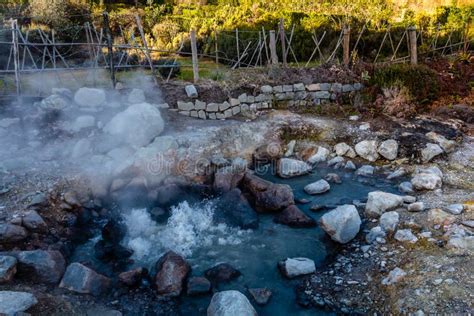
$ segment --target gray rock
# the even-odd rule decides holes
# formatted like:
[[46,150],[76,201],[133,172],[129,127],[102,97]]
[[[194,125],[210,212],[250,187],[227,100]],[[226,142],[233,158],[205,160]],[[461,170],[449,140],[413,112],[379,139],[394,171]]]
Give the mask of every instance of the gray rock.
[[308,163],[313,164],[326,161],[330,153],[331,152],[327,149],[323,147],[319,146],[317,152],[308,159]]
[[59,282],[64,273],[66,264],[64,258],[60,252],[58,251],[32,250],[34,251],[27,251],[13,252],[12,254],[18,261],[17,270],[18,268],[18,277],[27,278],[31,281],[41,282],[55,284]]
[[16,266],[17,264],[17,259],[12,256],[2,256],[4,255],[0,256],[0,284],[8,283],[12,281],[15,274],[16,274],[17,270]]
[[95,126],[95,117],[94,117],[90,115],[83,115],[85,116],[80,116],[76,118],[76,120],[72,123],[71,130],[77,132],[78,132],[84,129],[90,128]]
[[453,151],[456,145],[456,142],[451,140],[446,139],[445,137],[434,132],[430,132],[426,134],[426,137],[431,140],[440,145],[440,146],[444,151],[448,153]]
[[421,150],[421,157],[423,162],[426,163],[430,161],[437,156],[443,153],[443,150],[439,145],[431,143],[427,143],[425,148]]
[[452,204],[445,207],[445,211],[446,211],[454,215],[459,215],[463,212],[464,208],[463,204]]
[[35,194],[28,205],[28,208],[40,206],[47,206],[48,204],[48,198],[46,194],[44,193],[39,193]]
[[323,178],[327,181],[331,183],[341,184],[342,182],[342,181],[339,175],[335,173],[329,173]]
[[190,111],[195,109],[195,107],[193,103],[191,102],[186,102],[178,101],[177,104],[178,110],[183,111]]
[[379,145],[378,149],[378,153],[382,156],[388,160],[393,160],[397,158],[398,154],[398,149],[399,147],[398,142],[392,139],[391,139],[384,141]]
[[158,109],[150,104],[147,103],[133,104],[124,111],[119,113],[113,117],[109,123],[104,127],[104,131],[110,135],[114,136],[136,148],[144,146],[148,144],[164,130],[164,122]]
[[302,83],[297,83],[293,85],[294,92],[295,91],[305,91],[305,85]]
[[391,173],[387,176],[387,179],[390,180],[404,176],[406,174],[406,170],[404,168],[400,168]]
[[67,107],[69,103],[64,97],[54,94],[42,100],[39,104],[40,107],[45,110],[62,110]]
[[414,193],[414,191],[413,186],[411,182],[406,181],[399,184],[398,188],[400,192],[410,194]]
[[207,316],[237,316],[235,315],[244,316],[257,316],[257,313],[245,295],[238,291],[232,290],[228,290],[215,293],[212,298],[207,310]]
[[377,239],[386,237],[386,233],[385,230],[383,230],[381,226],[376,226],[372,228],[366,236],[366,239],[367,243],[371,244],[375,242]]
[[290,205],[284,209],[277,214],[276,214],[274,218],[274,222],[278,223],[292,227],[302,228],[303,227],[312,227],[316,226],[316,221],[312,218],[308,216],[303,212],[295,205]]
[[261,85],[260,91],[265,94],[269,94],[272,93],[273,89],[271,86],[267,85],[263,85],[262,87]]
[[329,167],[332,166],[342,163],[345,161],[343,157],[339,156],[337,156],[329,160],[327,164]]
[[339,143],[334,146],[334,149],[336,153],[336,155],[341,156],[346,156],[351,158],[355,158],[356,156],[356,154],[353,148],[345,143]]
[[258,305],[266,305],[269,301],[272,295],[272,291],[266,288],[251,288],[248,290],[251,295],[255,301]]
[[399,282],[406,276],[406,272],[403,270],[397,267],[396,268],[389,272],[388,276],[382,280],[382,284],[385,285],[391,285]]
[[30,308],[38,303],[36,297],[32,294],[27,292],[7,291],[0,291],[0,314],[10,316],[19,315],[26,311]]
[[195,100],[194,107],[195,110],[205,110],[206,108],[206,103],[202,101],[198,100]]
[[40,215],[34,210],[30,210],[23,214],[22,221],[22,225],[28,229],[29,230],[35,232],[43,232],[47,231],[47,227],[48,228],[46,223]]
[[365,140],[360,142],[355,145],[355,150],[358,155],[365,159],[369,161],[374,162],[378,159],[379,155],[377,151],[377,141],[373,140]]
[[418,240],[418,238],[414,235],[410,229],[404,229],[400,230],[397,230],[397,231],[394,236],[394,238],[398,241],[403,242],[416,243]]
[[0,243],[8,243],[21,241],[27,238],[28,234],[28,233],[25,228],[24,228],[20,226],[7,223],[2,223],[4,224],[0,224]]
[[373,166],[369,165],[364,165],[357,169],[355,173],[355,174],[359,176],[363,176],[368,177],[373,175],[374,173],[375,168]]
[[387,232],[394,232],[396,229],[398,225],[400,217],[398,212],[394,211],[390,211],[382,214],[380,218],[379,224],[382,229]]
[[146,101],[145,95],[143,90],[139,89],[133,89],[129,94],[127,99],[128,101],[128,103],[133,104],[142,103]]
[[289,157],[293,155],[294,153],[294,149],[296,144],[296,140],[292,140],[288,143],[287,148],[287,150],[284,155],[285,157]]
[[435,174],[431,173],[419,173],[414,175],[414,176],[411,180],[411,185],[412,183],[414,189],[419,190],[433,190],[441,187],[442,185],[442,181],[441,177]]
[[186,93],[189,98],[196,98],[198,97],[198,93],[196,87],[193,85],[186,85],[185,88]]
[[278,175],[283,178],[289,178],[309,173],[312,169],[311,166],[306,163],[305,162],[294,159],[287,158],[283,158],[278,161]]
[[455,236],[457,235],[453,236],[449,239],[447,244],[447,248],[474,251],[474,236]]
[[211,288],[211,282],[207,279],[204,277],[192,277],[188,279],[187,288],[187,294],[191,296],[194,296],[206,294],[210,292]]
[[313,260],[306,258],[299,257],[295,258],[288,258],[285,260],[278,263],[278,267],[283,275],[288,278],[294,278],[303,275],[314,273],[316,270],[315,264]]
[[183,289],[184,282],[191,269],[189,265],[185,259],[172,251],[168,251],[157,261],[156,266],[157,273],[154,280],[156,287],[157,294],[171,297],[176,297],[180,295]]
[[357,167],[356,166],[353,162],[349,160],[350,161],[347,161],[344,167],[345,169],[350,170],[356,170]]
[[401,196],[393,194],[380,191],[369,192],[365,212],[368,217],[379,217],[385,212],[396,208],[399,206],[403,205],[403,199]]
[[72,263],[68,266],[59,286],[60,288],[64,288],[77,293],[86,294],[90,294],[95,296],[99,296],[105,292],[110,288],[111,284],[111,280],[108,278],[79,263],[75,262],[76,263]]
[[354,205],[342,205],[331,211],[323,215],[320,220],[320,226],[333,240],[343,244],[348,242],[354,238],[360,230],[361,220],[358,212]]
[[307,185],[304,187],[304,191],[308,194],[314,195],[315,194],[321,194],[326,192],[330,190],[330,185],[326,180],[322,179]]
[[423,167],[425,168],[416,167],[415,172],[415,174],[419,174],[423,173],[434,174],[440,177],[441,178],[443,178],[443,174],[439,167],[435,166],[431,166],[429,167]]
[[76,91],[74,98],[75,103],[82,107],[96,108],[102,105],[106,102],[106,95],[104,90],[100,89],[83,87]]
[[425,206],[423,202],[417,202],[409,204],[407,208],[409,212],[420,212],[425,210]]

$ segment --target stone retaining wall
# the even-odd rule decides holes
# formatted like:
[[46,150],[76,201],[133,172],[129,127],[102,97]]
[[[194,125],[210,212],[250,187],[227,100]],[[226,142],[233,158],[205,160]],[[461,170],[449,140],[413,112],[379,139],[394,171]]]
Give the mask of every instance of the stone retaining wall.
[[347,94],[356,91],[360,91],[364,86],[360,83],[349,84],[331,83],[315,83],[306,85],[302,83],[297,84],[272,86],[266,85],[260,87],[260,94],[255,95],[241,94],[236,98],[232,98],[222,103],[206,103],[197,99],[193,102],[188,102],[178,101],[177,104],[179,113],[183,115],[204,119],[225,119],[242,113],[255,112],[261,110],[269,109],[273,107],[283,105],[288,107],[299,106],[316,106],[330,102],[336,99],[340,94]]

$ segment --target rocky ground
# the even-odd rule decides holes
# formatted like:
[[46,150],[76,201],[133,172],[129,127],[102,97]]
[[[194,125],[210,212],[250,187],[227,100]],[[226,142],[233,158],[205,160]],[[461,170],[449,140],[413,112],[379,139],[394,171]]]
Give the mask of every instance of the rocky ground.
[[[122,103],[147,115],[138,116],[121,106],[103,110],[101,104],[91,111],[89,102],[83,106],[89,118],[78,119],[63,108],[65,115],[51,121],[38,135],[39,139],[3,152],[0,193],[1,295],[9,297],[7,291],[22,291],[35,296],[18,297],[17,311],[27,310],[32,314],[120,315],[119,309],[126,315],[128,303],[148,302],[141,313],[176,314],[176,300],[161,300],[162,295],[180,296],[189,268],[183,258],[169,253],[160,259],[156,275],[149,279],[138,270],[122,276],[105,277],[82,264],[67,262],[68,254],[74,246],[69,242],[93,228],[94,219],[107,218],[111,200],[117,201],[129,191],[146,193],[144,199],[159,199],[162,188],[199,183],[202,188],[235,194],[246,202],[238,207],[246,215],[239,218],[239,225],[251,225],[256,212],[276,212],[275,221],[294,227],[315,226],[316,222],[303,214],[295,204],[291,190],[287,187],[266,182],[250,172],[257,162],[277,162],[279,175],[285,178],[307,173],[320,162],[338,168],[355,169],[360,176],[409,177],[399,195],[371,192],[367,200],[350,207],[339,207],[319,223],[332,239],[341,244],[341,252],[325,266],[316,270],[311,260],[281,263],[280,268],[286,277],[301,277],[297,290],[299,304],[308,308],[316,307],[344,313],[468,313],[473,311],[474,285],[473,275],[474,168],[474,140],[470,136],[473,127],[458,120],[441,122],[427,116],[403,121],[396,120],[367,121],[357,117],[340,120],[273,110],[261,112],[256,120],[204,121],[178,115],[162,106],[145,103],[139,92],[121,95]],[[236,291],[214,296],[210,315],[218,315],[228,300],[238,302],[230,307],[252,313],[253,308],[243,294]],[[313,195],[330,189],[329,183],[338,179],[330,177],[305,189]],[[141,287],[129,291],[126,283],[137,284],[135,279],[156,283],[155,288]],[[156,157],[165,157],[166,167],[156,172]],[[39,105],[56,108],[63,103],[54,99]],[[45,117],[43,110],[25,121],[35,122]],[[113,285],[112,295],[97,297],[82,294],[100,295]],[[161,287],[170,274],[175,281],[168,287]],[[102,138],[104,134],[118,136],[110,148],[111,138]],[[136,135],[132,132],[139,126],[147,133]],[[194,280],[198,292],[204,280]],[[62,141],[43,142],[50,136]],[[221,272],[210,272],[206,277],[210,279]],[[122,122],[126,122],[126,134],[121,130]],[[167,124],[156,124],[163,117]],[[114,244],[114,251],[125,251]],[[151,124],[144,117],[154,117]]]

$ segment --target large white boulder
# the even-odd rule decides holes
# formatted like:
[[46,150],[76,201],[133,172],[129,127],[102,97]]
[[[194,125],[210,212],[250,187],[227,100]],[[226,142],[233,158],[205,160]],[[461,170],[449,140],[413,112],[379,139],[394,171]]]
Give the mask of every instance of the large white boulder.
[[433,190],[442,186],[442,180],[440,176],[438,175],[439,174],[422,172],[422,173],[415,174],[413,178],[411,179],[411,183],[416,190]]
[[322,179],[307,185],[304,187],[304,191],[308,194],[314,195],[315,194],[321,194],[326,192],[330,190],[330,185],[326,180]]
[[437,156],[443,153],[443,150],[439,145],[431,143],[427,143],[425,148],[421,150],[421,157],[423,162],[426,163],[430,161]]
[[121,140],[136,148],[144,146],[148,144],[164,130],[164,122],[158,109],[149,103],[140,103],[129,106],[125,111],[119,113],[113,117],[109,123],[104,127],[104,131],[110,135],[118,137]]
[[320,220],[320,226],[333,240],[343,244],[348,242],[354,238],[360,230],[361,220],[358,211],[354,205],[342,205],[331,211],[323,215]]
[[278,175],[283,178],[289,178],[309,173],[312,169],[311,166],[304,162],[299,160],[287,158],[283,158],[279,160],[278,165]]
[[82,107],[86,107],[93,108],[103,105],[106,101],[106,95],[104,90],[100,89],[83,87],[76,91],[74,98],[75,103]]
[[360,142],[355,145],[355,150],[359,156],[369,161],[374,162],[379,158],[379,155],[377,149],[377,141],[375,140],[365,140]]
[[31,307],[37,304],[38,302],[36,298],[33,294],[27,292],[5,291],[0,291],[0,314],[5,315],[12,315],[23,314],[22,312],[26,311]]
[[207,315],[210,316],[256,316],[257,313],[245,295],[238,291],[234,290],[228,290],[215,293],[212,298],[207,310]]
[[334,148],[336,155],[341,156],[346,156],[351,158],[355,158],[356,156],[356,154],[353,148],[345,143],[343,142],[335,145]]
[[379,217],[385,212],[396,208],[399,206],[403,205],[404,200],[403,200],[402,196],[397,195],[390,193],[379,191],[369,192],[365,212],[368,217]]
[[307,162],[313,164],[326,161],[330,153],[331,152],[327,149],[323,147],[319,146],[317,152],[309,158]]

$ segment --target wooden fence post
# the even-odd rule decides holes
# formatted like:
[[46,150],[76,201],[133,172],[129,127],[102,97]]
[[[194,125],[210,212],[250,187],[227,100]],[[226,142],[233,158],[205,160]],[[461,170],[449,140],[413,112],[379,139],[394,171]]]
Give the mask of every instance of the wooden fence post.
[[139,29],[140,35],[141,36],[145,51],[145,56],[149,63],[151,71],[152,71],[152,76],[155,82],[155,84],[158,84],[158,82],[155,76],[155,72],[153,62],[150,55],[147,43],[143,29],[141,22],[141,20],[138,14],[135,15],[135,16],[138,29]]
[[12,39],[13,57],[14,61],[15,79],[16,92],[18,100],[20,101],[21,86],[20,85],[20,64],[19,60],[20,60],[19,56],[18,31],[19,33],[17,22],[17,20],[11,20]]
[[278,58],[276,48],[276,39],[275,32],[274,30],[270,30],[269,35],[270,39],[269,46],[270,46],[271,62],[272,66],[277,66],[278,64]]
[[287,59],[286,42],[286,38],[284,26],[284,20],[282,17],[280,20],[279,26],[279,30],[281,42],[282,54],[282,58],[283,66],[286,67],[287,65]]
[[349,66],[350,60],[350,26],[346,25],[345,24],[343,31],[343,62],[345,66]]
[[115,71],[114,64],[113,43],[113,39],[110,28],[109,23],[109,18],[108,14],[105,10],[103,13],[104,29],[105,27],[106,36],[108,51],[109,59],[110,71],[113,89],[116,85]]
[[196,38],[196,32],[193,28],[190,32],[190,33],[192,55],[193,75],[194,81],[196,83],[199,79],[199,77],[198,56]]
[[219,64],[218,46],[218,32],[216,28],[214,35],[215,47],[215,60],[216,64]]
[[239,38],[239,33],[237,27],[235,31],[236,37],[236,44],[237,58],[237,62],[236,66],[239,67],[240,67],[240,55]]
[[414,26],[412,26],[408,28],[409,37],[410,51],[410,62],[412,65],[416,65],[417,63],[417,44],[416,27]]

